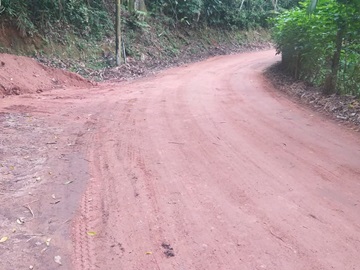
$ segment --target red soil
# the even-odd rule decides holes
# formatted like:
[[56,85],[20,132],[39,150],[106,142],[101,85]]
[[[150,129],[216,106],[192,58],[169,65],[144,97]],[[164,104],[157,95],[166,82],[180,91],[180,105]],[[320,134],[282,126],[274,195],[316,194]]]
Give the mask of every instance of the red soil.
[[26,93],[39,93],[51,89],[67,87],[84,87],[91,86],[90,82],[76,74],[66,71],[47,67],[28,57],[18,56],[7,54],[0,54],[0,96],[3,97],[7,95],[18,95]]
[[[264,69],[279,60],[274,50],[211,58],[206,61],[167,70],[150,77],[123,83],[101,84],[96,88],[79,90],[69,87],[64,90],[52,90],[47,93],[8,97],[0,103],[0,237],[6,237],[0,245],[0,269],[73,270],[181,270],[317,270],[332,269],[341,270],[360,269],[360,143],[359,134],[343,127],[306,107],[298,105],[276,90],[262,75]],[[61,257],[62,266],[54,260]]]

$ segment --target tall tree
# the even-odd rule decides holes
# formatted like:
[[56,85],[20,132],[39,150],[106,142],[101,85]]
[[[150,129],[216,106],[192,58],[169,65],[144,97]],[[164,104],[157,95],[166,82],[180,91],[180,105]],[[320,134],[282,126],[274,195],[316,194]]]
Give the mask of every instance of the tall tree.
[[133,0],[128,0],[128,8],[130,12],[134,12],[135,8],[135,1]]
[[357,4],[360,0],[328,0],[318,3],[308,1],[300,3],[299,7],[292,10],[284,12],[274,19],[275,25],[273,34],[278,52],[282,52],[282,64],[292,73],[295,78],[302,79],[323,87],[324,94],[331,94],[338,93],[360,95],[360,73],[358,72],[360,65],[360,5]]
[[[324,94],[332,94],[336,92],[337,83],[339,70],[340,68],[341,52],[343,48],[343,43],[347,28],[348,23],[347,19],[347,10],[348,6],[352,6],[358,9],[360,1],[358,0],[335,0],[339,3],[339,8],[338,12],[334,18],[336,23],[337,27],[336,37],[334,41],[335,45],[335,49],[332,56],[331,63],[331,69],[326,77],[324,87]],[[318,4],[319,0],[311,0],[308,9],[309,13],[312,14],[315,10]]]
[[130,12],[133,12],[139,10],[137,11],[147,12],[146,5],[145,6],[145,1],[143,0],[128,0],[128,8]]
[[135,0],[135,6],[136,10],[142,11],[143,12],[147,12],[146,5],[144,0]]
[[120,65],[122,61],[121,52],[121,0],[116,0],[116,21],[115,25],[116,31],[116,63],[118,66]]

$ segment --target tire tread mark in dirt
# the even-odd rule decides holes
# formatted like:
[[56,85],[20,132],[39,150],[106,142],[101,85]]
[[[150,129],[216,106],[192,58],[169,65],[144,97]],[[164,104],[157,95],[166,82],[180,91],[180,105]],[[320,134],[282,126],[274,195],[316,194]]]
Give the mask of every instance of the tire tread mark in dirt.
[[[73,230],[74,248],[74,257],[73,261],[75,270],[91,270],[96,269],[95,240],[99,235],[99,222],[103,215],[103,204],[99,196],[95,195],[100,192],[102,188],[101,181],[101,169],[102,160],[99,149],[101,149],[101,145],[96,145],[96,141],[101,141],[101,133],[98,133],[93,135],[89,142],[90,148],[87,150],[92,153],[88,160],[91,160],[92,170],[90,170],[90,177],[89,182],[81,200],[80,205],[79,213],[74,222]],[[90,232],[96,232],[94,236],[87,234]]]
[[[92,253],[92,249],[90,236],[86,233],[93,229],[89,227],[89,223],[91,222],[91,218],[93,209],[92,202],[90,199],[91,196],[94,178],[92,176],[87,188],[81,200],[80,205],[79,213],[74,223],[73,231],[74,247],[74,252],[75,270],[90,270],[94,269],[94,257]],[[98,158],[94,154],[92,161],[95,165],[98,161]]]
[[[75,224],[75,262],[77,269],[93,270],[96,263],[96,254],[93,253],[95,237],[92,238],[85,234],[90,230],[100,229],[100,227],[106,226],[106,214],[102,213],[110,211],[108,201],[117,202],[117,198],[112,196],[118,194],[111,191],[119,185],[115,181],[110,166],[106,162],[113,160],[112,153],[102,151],[102,145],[97,145],[98,142],[110,139],[105,136],[106,132],[99,132],[91,145],[95,145],[90,150],[92,163],[93,167],[91,171],[92,177],[81,202],[80,214]],[[134,191],[134,197],[136,197],[137,191],[135,184],[139,179],[144,182],[147,191],[147,196],[152,202],[152,208],[157,214],[159,211],[156,201],[156,196],[154,188],[150,185],[150,181],[153,181],[151,172],[146,169],[144,159],[142,156],[142,150],[138,147],[132,146],[131,139],[125,144],[118,143],[117,154],[122,149],[126,148],[126,155],[125,160],[121,154],[117,155],[117,159],[122,161],[125,165],[124,169],[128,176]],[[131,116],[132,107],[136,99],[131,99],[125,105],[122,111],[122,116],[127,120],[123,124],[125,128],[129,128],[126,132],[129,138],[138,137],[142,135],[138,132],[134,133],[136,121]],[[109,196],[113,199],[102,201],[95,201],[96,198],[105,198]],[[139,168],[139,174],[131,169],[134,165]],[[163,237],[158,237],[153,241],[161,243]],[[106,193],[104,197],[95,194],[102,191]],[[101,244],[106,246],[108,240],[105,239]],[[101,207],[94,207],[92,204],[101,205]],[[158,264],[154,255],[155,263],[157,266]],[[154,224],[149,224],[150,229]],[[100,244],[98,239],[96,243]],[[117,207],[113,205],[110,207]],[[135,182],[134,177],[137,179]]]

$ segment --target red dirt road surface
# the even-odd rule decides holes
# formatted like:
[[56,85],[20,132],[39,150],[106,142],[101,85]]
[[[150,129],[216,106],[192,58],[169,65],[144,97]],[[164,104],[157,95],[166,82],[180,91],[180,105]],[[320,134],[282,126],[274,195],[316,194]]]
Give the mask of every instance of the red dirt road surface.
[[[30,142],[36,149],[29,148],[27,152],[37,163],[30,179],[18,189],[13,182],[3,181],[0,199],[3,206],[0,213],[4,220],[0,233],[0,238],[8,233],[11,237],[0,245],[0,257],[5,269],[26,269],[31,265],[36,269],[60,269],[54,256],[61,256],[62,269],[87,270],[99,269],[110,270],[150,269],[201,270],[259,269],[284,270],[336,269],[341,270],[360,269],[360,135],[289,100],[275,89],[261,76],[264,69],[279,59],[273,50],[212,58],[206,61],[164,71],[152,77],[118,84],[106,84],[90,89],[53,90],[42,94],[6,98],[0,102],[4,130],[10,134],[10,128],[19,127],[27,138],[16,137],[18,141]],[[4,164],[3,168],[10,168],[4,179],[12,179],[26,174],[15,174],[24,154],[19,150],[12,162],[19,165]],[[10,231],[14,220],[22,213],[27,219],[12,237]],[[3,156],[10,156],[11,152],[3,141]],[[43,178],[39,183],[31,179],[38,174]],[[51,244],[46,246],[43,240],[52,237]],[[10,119],[24,124],[17,127]],[[31,206],[32,213],[24,205]]]

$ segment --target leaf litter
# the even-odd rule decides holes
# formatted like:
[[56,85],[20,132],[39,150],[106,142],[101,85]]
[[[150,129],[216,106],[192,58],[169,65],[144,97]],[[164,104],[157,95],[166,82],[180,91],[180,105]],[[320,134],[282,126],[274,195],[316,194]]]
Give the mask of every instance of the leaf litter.
[[6,236],[5,236],[0,239],[0,243],[2,243],[6,242],[9,238]]
[[56,263],[60,265],[62,265],[61,259],[62,260],[61,256],[58,255],[54,257],[55,264]]

